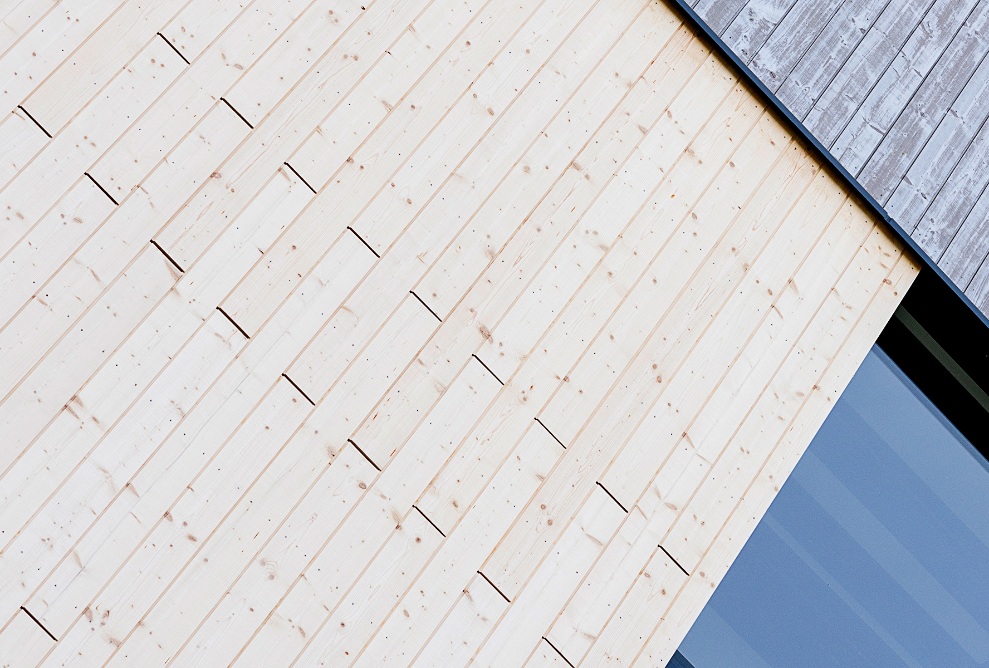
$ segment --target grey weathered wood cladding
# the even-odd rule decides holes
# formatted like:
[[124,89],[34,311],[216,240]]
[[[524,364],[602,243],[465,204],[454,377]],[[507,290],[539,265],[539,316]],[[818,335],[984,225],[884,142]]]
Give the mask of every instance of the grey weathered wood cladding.
[[692,0],[695,9],[753,71],[889,212],[984,313],[989,313],[989,131],[989,0]]

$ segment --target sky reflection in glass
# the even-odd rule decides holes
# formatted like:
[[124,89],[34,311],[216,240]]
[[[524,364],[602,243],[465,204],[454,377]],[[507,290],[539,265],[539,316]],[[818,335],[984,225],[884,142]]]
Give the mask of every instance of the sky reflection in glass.
[[986,462],[878,347],[870,353],[680,648],[696,668],[733,667],[739,668],[952,666],[958,668],[989,665],[989,473]]

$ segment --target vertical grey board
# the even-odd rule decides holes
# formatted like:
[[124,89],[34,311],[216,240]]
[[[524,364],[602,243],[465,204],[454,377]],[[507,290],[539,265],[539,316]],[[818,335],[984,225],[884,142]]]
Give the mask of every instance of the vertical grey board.
[[[952,106],[982,62],[989,47],[989,12],[980,12],[973,15],[956,35],[914,97],[906,106],[860,174],[859,181],[881,202],[886,203],[896,183],[909,168],[914,159],[933,135],[939,122],[946,114],[945,102]],[[890,210],[891,215],[897,217],[898,212]]]
[[852,117],[875,87],[901,49],[918,28],[933,0],[893,0],[886,8],[804,119],[805,126],[825,145],[830,148]]
[[[913,232],[935,198],[941,195],[942,188],[960,164],[961,159],[968,151],[976,135],[984,125],[989,114],[989,59],[983,57],[978,69],[970,78],[954,103],[943,114],[934,131],[924,143],[918,130],[911,140],[922,147],[886,204],[886,209],[906,231]],[[932,120],[941,110],[941,99],[934,99],[928,108]],[[903,156],[908,156],[917,152],[909,150],[909,146],[899,146]],[[901,170],[886,166],[893,173],[887,182],[891,182]],[[887,162],[895,164],[897,155],[886,156]],[[955,195],[949,191],[946,196]]]
[[746,4],[748,0],[693,0],[694,9],[708,24],[716,32],[721,34],[736,17]]
[[989,311],[989,91],[989,0],[692,0],[695,9],[779,98],[906,229],[985,313]]
[[985,259],[989,251],[989,192],[984,188],[969,215],[963,220],[956,235],[952,240],[939,264],[945,267],[945,273],[968,292],[972,292],[970,298],[981,307],[981,302],[976,300],[976,296],[984,301],[986,297]]
[[737,55],[748,64],[764,45],[769,37],[794,5],[795,0],[750,0],[722,35],[723,40],[730,44]]
[[[775,73],[771,70],[758,76],[772,78],[777,96],[797,117],[803,120],[844,66],[874,25],[891,0],[862,0],[858,2],[841,2],[837,11],[820,33],[813,34],[813,41],[802,53],[798,62],[787,72],[784,67],[778,67]],[[812,35],[800,26],[786,27],[786,34]],[[761,71],[766,71],[779,57],[773,54]],[[803,20],[810,21],[803,14],[793,11],[788,19],[799,16]],[[782,27],[776,34],[785,32]],[[763,56],[759,53],[756,60]]]
[[948,249],[957,248],[962,262],[949,267],[954,271],[969,269],[975,265],[977,260],[981,258],[981,263],[971,281],[964,287],[967,296],[985,313],[989,310],[989,263],[985,260],[989,250],[989,191],[984,191],[968,219],[964,223],[956,240],[960,246],[953,245]]
[[[957,35],[975,2],[971,0],[937,0],[920,25],[894,60],[831,148],[832,152],[851,173],[858,175],[892,127],[910,103],[913,97]],[[885,188],[880,195],[863,182],[864,186],[883,204],[886,198]],[[891,140],[909,139],[898,132],[890,136]],[[871,187],[884,186],[874,178],[871,182]]]
[[[772,91],[776,91],[802,57],[813,45],[827,28],[835,14],[842,4],[840,0],[809,0],[796,3],[754,56],[750,63],[750,68]],[[800,26],[811,26],[809,30],[793,29]]]
[[[963,288],[967,286],[981,262],[981,258],[975,258],[971,246],[973,239],[969,238],[975,230],[977,223],[972,217],[978,215],[973,209],[989,183],[989,125],[984,125],[978,133],[927,210],[911,235],[957,285]],[[966,232],[961,231],[963,224],[971,218],[974,222],[965,226]]]

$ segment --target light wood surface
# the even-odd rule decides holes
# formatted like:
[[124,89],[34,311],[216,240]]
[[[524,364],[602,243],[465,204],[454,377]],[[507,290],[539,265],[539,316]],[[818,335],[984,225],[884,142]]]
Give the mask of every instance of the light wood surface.
[[[916,275],[915,263],[664,4],[653,0],[461,0],[82,2],[10,3],[0,27],[0,69],[8,79],[0,122],[0,286],[0,651],[4,665],[664,665]],[[753,14],[749,50],[759,54],[787,3],[763,2]]]

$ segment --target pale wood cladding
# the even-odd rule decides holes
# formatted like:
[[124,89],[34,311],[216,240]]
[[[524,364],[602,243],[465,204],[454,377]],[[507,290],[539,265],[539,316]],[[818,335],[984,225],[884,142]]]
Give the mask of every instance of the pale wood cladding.
[[0,32],[9,116],[0,126],[4,146],[0,403],[4,440],[0,456],[0,655],[14,663],[224,665],[541,664],[665,663],[918,271],[914,263],[663,4],[644,0],[509,2],[502,0],[179,2],[78,2],[13,4]]
[[985,314],[989,314],[989,85],[989,3],[984,0],[689,0],[693,7],[753,71],[867,189]]

